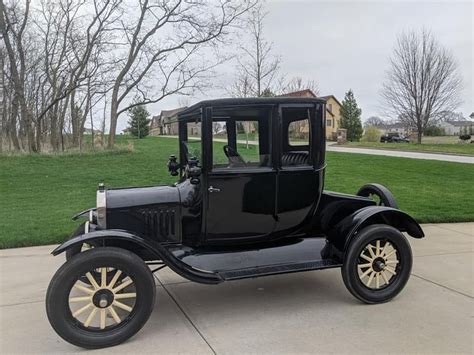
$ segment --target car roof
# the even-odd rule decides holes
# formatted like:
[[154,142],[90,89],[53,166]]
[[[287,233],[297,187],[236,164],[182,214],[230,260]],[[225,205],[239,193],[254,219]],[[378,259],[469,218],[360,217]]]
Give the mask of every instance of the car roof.
[[326,104],[325,100],[319,98],[305,97],[254,97],[250,98],[225,98],[210,100],[204,100],[197,103],[178,113],[178,118],[194,113],[199,109],[206,106],[227,106],[238,105],[242,106],[253,105],[263,105],[267,104],[271,105],[280,104]]

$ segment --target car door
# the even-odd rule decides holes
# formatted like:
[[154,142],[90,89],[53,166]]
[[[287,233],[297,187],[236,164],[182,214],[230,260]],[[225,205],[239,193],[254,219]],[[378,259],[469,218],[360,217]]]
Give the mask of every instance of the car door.
[[320,155],[320,146],[316,144],[323,132],[323,127],[316,127],[315,112],[314,105],[282,105],[279,110],[281,119],[279,134],[280,152],[280,165],[277,180],[277,210],[278,222],[275,232],[289,234],[299,229],[312,214],[319,201],[321,185],[323,184],[322,175],[315,167]]
[[208,242],[242,241],[257,240],[264,238],[274,230],[276,217],[275,204],[276,180],[276,171],[273,166],[271,152],[271,131],[272,107],[248,107],[244,108],[238,107],[220,107],[212,109],[212,125],[208,125],[212,132],[209,136],[211,142],[208,146],[212,152],[212,165],[208,169],[207,179],[204,193],[207,193],[206,224],[206,238]]

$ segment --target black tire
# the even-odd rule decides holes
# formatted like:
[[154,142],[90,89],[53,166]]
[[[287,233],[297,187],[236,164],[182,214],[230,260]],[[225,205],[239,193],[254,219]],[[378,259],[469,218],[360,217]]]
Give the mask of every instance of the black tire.
[[[379,224],[366,227],[356,235],[348,247],[341,270],[344,283],[351,294],[362,302],[371,304],[387,302],[396,296],[404,287],[409,279],[412,266],[412,253],[410,245],[404,235],[396,229],[387,225]],[[389,279],[389,283],[383,287],[379,288],[369,288],[362,280],[359,273],[359,265],[361,261],[361,254],[369,244],[378,240],[387,241],[397,250],[396,254],[399,261],[395,268],[396,275]]]
[[[75,256],[60,267],[53,277],[48,288],[46,298],[46,311],[50,323],[59,336],[68,342],[77,346],[90,349],[108,347],[119,344],[131,337],[139,331],[147,321],[153,310],[156,290],[153,275],[142,259],[130,251],[113,247],[101,247],[82,252]],[[86,273],[102,267],[114,268],[128,275],[133,282],[135,292],[133,308],[124,319],[109,327],[92,329],[79,321],[72,314],[69,302],[70,292],[72,288]]]
[[379,201],[377,201],[379,206],[385,206],[394,208],[398,209],[398,205],[392,193],[384,186],[380,184],[375,183],[371,183],[365,185],[361,187],[357,193],[358,196],[367,197],[375,196],[378,197]]

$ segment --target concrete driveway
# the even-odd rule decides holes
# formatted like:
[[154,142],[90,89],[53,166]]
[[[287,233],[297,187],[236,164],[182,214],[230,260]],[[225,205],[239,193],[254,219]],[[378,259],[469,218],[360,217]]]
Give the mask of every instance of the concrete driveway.
[[[150,320],[137,335],[125,343],[116,347],[94,352],[101,353],[217,354],[332,353],[398,353],[402,352],[431,353],[473,353],[473,330],[474,292],[473,267],[474,223],[423,225],[428,238],[421,240],[410,239],[415,258],[412,276],[405,290],[389,303],[371,306],[362,304],[352,297],[344,287],[339,270],[335,269],[230,282],[215,286],[209,286],[188,282],[166,269],[158,272],[156,305]],[[48,254],[53,246],[43,247],[0,250],[0,353],[62,353],[83,352],[83,350],[66,343],[55,334],[46,319],[44,297],[51,276],[64,260],[64,256],[54,257]]]

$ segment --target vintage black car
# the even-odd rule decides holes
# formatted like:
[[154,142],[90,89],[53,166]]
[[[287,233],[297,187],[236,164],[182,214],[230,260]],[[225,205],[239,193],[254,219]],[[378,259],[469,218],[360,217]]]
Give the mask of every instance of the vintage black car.
[[182,277],[199,283],[214,284],[240,279],[329,268],[341,268],[343,281],[351,293],[364,303],[378,303],[390,300],[400,292],[408,281],[412,264],[412,253],[404,232],[417,239],[424,236],[422,229],[414,219],[397,208],[396,200],[385,187],[377,184],[364,185],[354,196],[324,190],[325,152],[325,101],[313,98],[248,98],[203,101],[179,113],[179,157],[170,156],[167,169],[180,180],[173,185],[125,188],[109,188],[99,185],[96,207],[78,214],[74,219],[85,216],[86,220],[72,235],[70,239],[53,251],[54,256],[66,251],[67,260],[54,275],[47,291],[46,304],[48,318],[56,332],[68,342],[86,348],[99,348],[118,344],[135,334],[145,323],[153,310],[155,293],[154,271],[167,266]]
[[392,133],[388,133],[381,136],[380,141],[382,143],[408,143],[410,142],[409,138],[405,137],[403,134],[394,132]]

